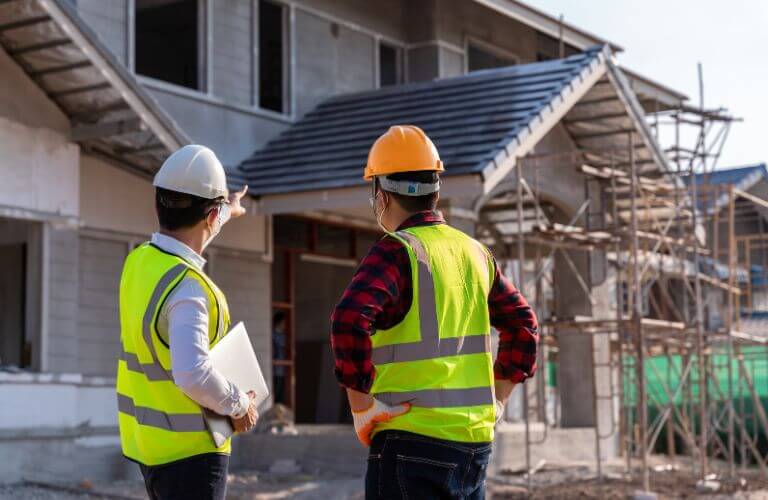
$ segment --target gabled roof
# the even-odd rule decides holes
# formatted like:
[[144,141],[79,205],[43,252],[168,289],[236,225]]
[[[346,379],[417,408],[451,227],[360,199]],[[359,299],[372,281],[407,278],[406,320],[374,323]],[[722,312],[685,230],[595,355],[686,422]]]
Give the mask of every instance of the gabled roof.
[[104,157],[146,175],[153,173],[168,153],[189,142],[186,135],[99,40],[67,0],[2,0],[0,4],[0,45],[52,101],[58,106],[71,122],[71,138],[90,153]]
[[[240,168],[252,194],[263,198],[301,192],[325,192],[329,190],[363,186],[362,171],[371,144],[393,124],[412,124],[422,127],[435,143],[445,164],[447,178],[478,179],[479,192],[461,194],[474,197],[487,193],[505,177],[520,158],[529,153],[542,137],[562,120],[577,147],[585,152],[585,160],[595,165],[608,165],[611,160],[606,152],[615,149],[626,153],[629,136],[633,136],[636,149],[634,159],[643,171],[666,169],[666,158],[649,131],[641,108],[622,73],[615,65],[608,47],[595,47],[587,51],[564,59],[482,71],[447,79],[390,87],[328,99],[242,163]],[[615,156],[616,167],[627,161],[627,156]],[[327,207],[329,197],[324,194],[320,203]],[[282,197],[281,210],[289,205]]]
[[473,174],[489,175],[494,168],[493,161],[501,154],[505,155],[533,132],[532,128],[545,112],[549,112],[595,73],[606,56],[600,47],[565,59],[476,72],[459,77],[391,87],[332,98],[324,102],[240,165],[254,195],[347,187],[363,184],[362,171],[371,143],[394,123],[419,125],[433,139],[446,166],[446,176]]
[[757,182],[762,179],[768,177],[768,170],[765,163],[760,163],[752,165],[735,167],[720,168],[709,173],[700,173],[695,176],[697,184],[705,183],[710,184],[733,185],[737,188],[743,190],[747,190]]

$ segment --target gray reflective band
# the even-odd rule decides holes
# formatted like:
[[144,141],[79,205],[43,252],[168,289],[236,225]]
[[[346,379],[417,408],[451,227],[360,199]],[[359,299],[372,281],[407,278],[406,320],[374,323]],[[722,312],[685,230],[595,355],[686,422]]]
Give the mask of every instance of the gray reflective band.
[[438,181],[434,183],[423,183],[404,180],[400,181],[388,179],[385,175],[377,178],[382,189],[389,192],[392,192],[406,196],[422,196],[438,192],[440,187],[440,182]]
[[438,408],[472,406],[490,405],[494,403],[493,388],[489,387],[483,387],[460,389],[430,389],[415,391],[375,393],[375,399],[391,406],[408,402],[414,406],[430,408]]
[[437,356],[434,351],[435,347],[424,342],[398,344],[381,346],[374,348],[372,354],[372,360],[374,364],[383,364],[395,362],[410,362],[449,356],[485,353],[490,352],[490,336],[485,334],[460,337],[446,338],[439,339],[437,347]]
[[[420,341],[375,347],[372,351],[372,362],[380,365],[389,363],[427,360],[450,356],[486,353],[490,352],[490,337],[489,332],[458,337],[440,338],[437,316],[434,281],[431,271],[429,257],[423,244],[419,239],[404,231],[394,233],[409,245],[416,256],[417,264]],[[491,386],[466,389],[430,389],[418,391],[391,393],[378,393],[374,396],[386,404],[396,404],[408,401],[415,406],[435,408],[442,407],[473,406],[493,404],[493,394]],[[484,267],[487,271],[487,259],[483,256]]]
[[152,339],[152,325],[159,303],[162,298],[164,293],[171,283],[183,273],[188,268],[183,264],[177,264],[163,275],[156,286],[152,294],[149,302],[144,314],[142,325],[142,332],[143,338],[151,354],[156,366],[162,370],[164,379],[172,380],[172,374],[160,366],[157,354]]
[[168,380],[168,372],[161,366],[157,363],[141,364],[136,354],[123,351],[120,355],[120,359],[124,361],[128,370],[144,374],[149,381],[161,381]]
[[170,414],[146,407],[136,406],[131,398],[121,394],[117,394],[119,412],[135,417],[139,424],[158,428],[175,432],[195,432],[206,431],[206,425],[202,414]]

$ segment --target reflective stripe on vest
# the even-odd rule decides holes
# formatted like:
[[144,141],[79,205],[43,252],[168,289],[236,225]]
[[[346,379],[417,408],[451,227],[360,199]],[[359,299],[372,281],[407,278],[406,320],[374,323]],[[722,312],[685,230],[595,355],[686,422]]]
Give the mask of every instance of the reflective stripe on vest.
[[158,428],[175,432],[201,432],[206,431],[207,427],[202,414],[172,414],[146,407],[136,406],[131,398],[118,393],[117,398],[119,411],[129,415],[134,416],[139,424]]
[[[375,365],[436,359],[449,356],[490,353],[490,332],[481,332],[458,337],[440,338],[437,316],[434,281],[426,249],[418,238],[404,231],[394,233],[399,237],[408,242],[417,259],[419,316],[421,338],[420,342],[412,342],[379,346],[372,348],[372,360]],[[415,406],[438,408],[485,405],[494,403],[493,389],[487,387],[461,389],[427,389],[416,391],[377,393],[376,398],[390,405],[408,402]],[[481,262],[487,262],[484,254]]]

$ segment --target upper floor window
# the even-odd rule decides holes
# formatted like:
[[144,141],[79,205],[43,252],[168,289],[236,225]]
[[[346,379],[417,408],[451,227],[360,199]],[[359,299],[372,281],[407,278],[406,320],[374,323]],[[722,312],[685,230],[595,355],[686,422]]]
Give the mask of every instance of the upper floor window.
[[259,28],[258,34],[259,48],[259,107],[278,112],[286,112],[288,108],[286,104],[287,98],[286,84],[287,74],[285,61],[287,50],[287,8],[283,5],[265,0],[259,0],[258,22]]
[[203,90],[205,81],[202,18],[203,0],[135,0],[135,67],[136,73],[192,89]]
[[516,57],[500,49],[487,45],[469,41],[467,49],[467,68],[468,72],[501,67],[517,64]]
[[396,47],[383,43],[379,43],[379,86],[383,87],[402,83],[402,50]]

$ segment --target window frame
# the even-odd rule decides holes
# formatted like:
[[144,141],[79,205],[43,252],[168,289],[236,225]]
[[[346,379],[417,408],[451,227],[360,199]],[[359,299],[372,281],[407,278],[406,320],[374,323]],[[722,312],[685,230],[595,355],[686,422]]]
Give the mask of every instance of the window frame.
[[196,0],[198,12],[197,58],[198,72],[198,88],[192,88],[163,80],[136,72],[136,0],[129,0],[127,4],[128,16],[128,58],[127,65],[133,74],[142,79],[179,93],[191,93],[213,96],[212,79],[212,51],[213,47],[212,38],[212,20],[213,9],[212,0]]
[[406,81],[405,68],[406,49],[404,45],[378,36],[375,40],[374,58],[375,76],[375,88],[382,88],[381,77],[381,46],[383,45],[395,50],[396,54],[396,79],[395,83],[389,86],[403,85]]
[[510,61],[511,65],[519,65],[521,60],[520,56],[517,54],[492,43],[470,35],[466,35],[464,38],[464,74],[470,73],[469,66],[469,58],[470,46],[490,54],[496,57]]
[[[293,118],[295,109],[293,91],[293,71],[295,63],[294,44],[295,6],[280,0],[252,0],[252,10],[253,14],[252,27],[253,50],[252,65],[253,76],[252,93],[252,106],[261,111],[280,116]],[[259,39],[260,5],[262,1],[268,2],[281,8],[282,12],[282,57],[283,61],[282,68],[282,89],[283,111],[277,111],[261,106],[261,82],[260,77],[261,53]]]

